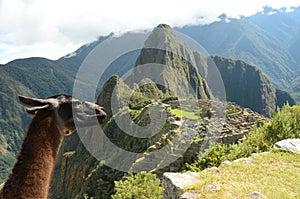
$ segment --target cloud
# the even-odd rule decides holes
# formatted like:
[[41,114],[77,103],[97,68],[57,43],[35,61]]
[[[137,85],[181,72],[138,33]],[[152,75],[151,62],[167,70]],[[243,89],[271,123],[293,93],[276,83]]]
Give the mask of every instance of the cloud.
[[95,0],[6,0],[0,0],[0,63],[3,63],[18,56],[24,57],[29,56],[44,56],[50,58],[55,59],[73,51],[80,45],[94,40],[100,35],[106,35],[112,32],[120,33],[131,30],[149,28],[153,27],[160,23],[166,23],[172,26],[179,26],[211,22],[217,19],[218,16],[224,13],[231,17],[247,16],[263,10],[263,6],[267,5],[274,8],[296,6],[300,6],[300,0],[294,0],[287,1],[277,0],[259,0],[251,1],[229,0],[225,1],[213,0],[208,1],[194,0],[187,0],[183,1],[175,0],[153,0],[149,1],[133,0],[107,0],[103,1]]
[[31,45],[14,45],[10,44],[0,43],[0,63],[3,64],[15,59],[19,58],[40,57],[45,57],[51,59],[56,59],[63,56],[70,52],[71,52],[80,47],[80,45],[76,45],[72,44],[62,45],[58,43],[48,42],[38,42],[40,43],[35,43]]

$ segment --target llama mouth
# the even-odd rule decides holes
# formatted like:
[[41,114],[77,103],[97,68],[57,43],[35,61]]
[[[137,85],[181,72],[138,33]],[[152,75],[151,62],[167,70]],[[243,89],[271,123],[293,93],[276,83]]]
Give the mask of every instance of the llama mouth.
[[87,115],[85,114],[78,114],[79,118],[82,120],[88,120],[94,118],[101,119],[105,119],[106,117],[106,115],[100,114]]
[[103,124],[106,118],[106,114],[100,113],[102,114],[77,114],[77,119],[75,120],[79,123],[84,124],[92,123],[96,121],[97,121],[101,124],[102,122]]

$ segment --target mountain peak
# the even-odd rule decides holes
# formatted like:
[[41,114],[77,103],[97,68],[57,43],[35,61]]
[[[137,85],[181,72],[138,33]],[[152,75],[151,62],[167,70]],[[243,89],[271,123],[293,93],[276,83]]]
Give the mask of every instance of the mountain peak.
[[172,54],[180,56],[185,59],[185,60],[190,61],[192,60],[190,56],[192,53],[191,49],[187,46],[185,42],[180,39],[169,25],[165,24],[161,24],[154,28],[154,29],[145,42],[144,47],[145,48],[149,48],[158,50],[167,51]]
[[[187,97],[190,93],[194,93],[197,98],[202,98],[206,99],[211,97],[210,89],[204,80],[198,70],[193,52],[185,42],[179,38],[169,25],[164,24],[160,24],[154,29],[145,42],[144,46],[136,62],[136,66],[155,63],[160,64],[165,66],[167,70],[158,74],[170,90],[175,92],[176,96],[181,99]],[[181,84],[181,88],[177,87]]]
[[183,46],[184,45],[182,41],[178,39],[176,35],[170,26],[166,24],[161,24],[156,27],[155,27],[150,35],[145,42],[145,44],[144,48],[155,48],[157,49],[172,50],[169,48],[176,47],[171,45],[173,44],[180,44],[180,46]]
[[[121,104],[120,103],[125,102],[127,101],[122,99],[125,97],[126,98],[130,93],[130,89],[119,76],[115,75],[112,75],[105,83],[102,88],[101,92],[98,97],[97,99],[97,103],[102,105],[105,109],[107,114],[108,119],[112,116],[112,110],[111,106],[118,107],[123,107],[123,104]],[[114,91],[114,95],[112,94]],[[120,104],[114,104],[118,103]],[[113,100],[111,99],[114,98]]]
[[169,29],[172,30],[171,26],[170,26],[167,24],[160,24],[156,27],[159,28]]

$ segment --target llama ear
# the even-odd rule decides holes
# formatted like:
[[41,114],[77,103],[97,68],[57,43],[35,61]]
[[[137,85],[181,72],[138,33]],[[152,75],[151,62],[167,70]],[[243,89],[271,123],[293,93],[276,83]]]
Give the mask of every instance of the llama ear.
[[45,110],[49,109],[49,106],[51,105],[46,105],[42,106],[34,107],[27,108],[29,107],[25,107],[26,112],[30,114],[35,115],[36,111],[44,109]]
[[51,109],[52,105],[49,101],[49,100],[35,98],[31,98],[22,96],[19,96],[19,99],[22,105],[25,106],[25,110],[30,114],[35,114],[36,112],[36,111],[44,109],[44,110],[49,109]]

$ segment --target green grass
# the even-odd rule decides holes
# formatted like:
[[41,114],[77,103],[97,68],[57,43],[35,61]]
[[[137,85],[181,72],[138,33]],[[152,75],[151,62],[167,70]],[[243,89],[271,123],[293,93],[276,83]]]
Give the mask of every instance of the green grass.
[[[294,198],[300,198],[300,188],[299,184],[300,174],[300,154],[294,154],[286,152],[274,152],[276,153],[262,154],[255,156],[251,156],[253,162],[249,164],[233,163],[232,166],[220,166],[220,173],[199,172],[199,176],[200,182],[186,189],[191,190],[201,193],[202,197],[201,198],[243,198],[249,198],[249,194],[253,192],[259,192],[271,199]],[[203,191],[202,187],[210,184],[221,187],[221,191]]]
[[185,117],[187,118],[197,120],[202,118],[194,112],[191,112],[179,109],[172,109],[172,113],[179,117]]

